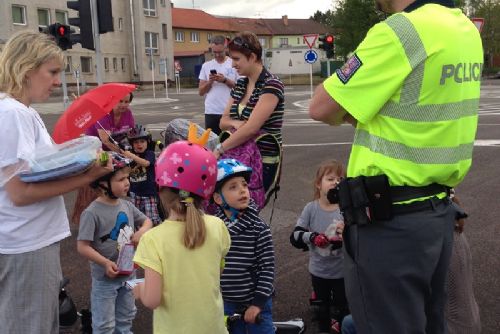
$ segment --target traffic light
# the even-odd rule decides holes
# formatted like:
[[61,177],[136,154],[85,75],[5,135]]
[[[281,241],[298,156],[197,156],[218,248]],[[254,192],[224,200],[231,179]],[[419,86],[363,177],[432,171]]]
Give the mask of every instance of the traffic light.
[[327,58],[329,58],[329,59],[334,57],[334,36],[330,34],[326,34],[328,35],[321,36],[319,37],[320,45],[319,43],[319,48],[324,50],[326,53]]
[[91,5],[90,0],[79,0],[77,1],[67,1],[67,7],[74,10],[78,12],[78,18],[69,18],[70,25],[76,26],[80,28],[80,34],[72,34],[71,39],[72,44],[80,43],[82,47],[87,49],[94,50],[94,42],[91,9]]
[[72,49],[71,34],[71,26],[65,25],[58,23],[49,25],[47,28],[42,29],[41,32],[48,34],[54,37],[56,44],[63,50]]
[[98,0],[97,3],[98,18],[99,32],[101,34],[114,31],[113,24],[112,11],[112,7],[111,0]]

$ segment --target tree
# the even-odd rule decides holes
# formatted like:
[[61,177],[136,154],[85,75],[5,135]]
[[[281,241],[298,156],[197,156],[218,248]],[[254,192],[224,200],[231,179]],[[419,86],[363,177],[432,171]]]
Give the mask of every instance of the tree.
[[485,67],[493,67],[493,57],[500,53],[500,0],[481,0],[474,3],[475,7],[472,7],[472,14],[471,16],[484,18],[485,20],[481,35],[482,36],[483,46],[486,57]]
[[385,16],[375,10],[373,0],[340,0],[335,8],[324,13],[318,11],[310,18],[327,26],[335,34],[335,54],[345,59],[350,52],[354,51],[359,44],[364,38],[368,30],[375,24],[379,22]]

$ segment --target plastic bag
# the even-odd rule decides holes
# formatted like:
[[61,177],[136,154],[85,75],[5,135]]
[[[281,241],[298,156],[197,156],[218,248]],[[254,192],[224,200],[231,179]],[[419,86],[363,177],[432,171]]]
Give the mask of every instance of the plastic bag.
[[[194,123],[184,119],[179,118],[173,120],[167,124],[165,131],[163,133],[165,147],[172,143],[176,141],[183,140],[187,140],[189,124]],[[213,151],[219,143],[219,138],[214,132],[210,132],[209,139],[206,145],[206,148]],[[196,124],[197,126],[197,135],[201,136],[205,130],[205,129],[200,126]]]
[[37,152],[34,159],[29,162],[32,172],[22,173],[20,175],[21,180],[25,182],[39,182],[68,177],[74,175],[84,172],[95,160],[102,144],[97,137],[89,136],[83,136],[52,147],[42,152]]

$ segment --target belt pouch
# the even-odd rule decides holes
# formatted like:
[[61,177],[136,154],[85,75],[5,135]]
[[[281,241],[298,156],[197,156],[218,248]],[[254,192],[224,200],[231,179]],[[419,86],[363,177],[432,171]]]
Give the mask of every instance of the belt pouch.
[[361,225],[368,224],[370,221],[369,213],[368,211],[370,203],[365,189],[364,181],[365,177],[362,176],[354,178],[348,180],[348,187],[350,191],[352,205],[353,219],[354,223]]
[[392,203],[392,199],[388,177],[385,175],[378,175],[378,176],[365,177],[365,183],[366,191],[370,205],[371,216],[373,220],[382,220],[380,221],[391,220],[393,217]]
[[354,218],[351,197],[348,184],[347,179],[343,179],[337,186],[338,190],[337,194],[339,207],[343,215],[344,221],[346,225],[350,225],[354,223]]

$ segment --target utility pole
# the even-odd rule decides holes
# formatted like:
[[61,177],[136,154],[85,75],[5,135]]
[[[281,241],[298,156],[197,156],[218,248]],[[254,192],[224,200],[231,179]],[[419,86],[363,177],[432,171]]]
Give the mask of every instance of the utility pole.
[[91,3],[92,25],[93,32],[94,38],[95,53],[96,61],[96,76],[97,84],[100,85],[103,83],[102,76],[103,70],[103,66],[102,62],[103,62],[100,44],[99,20],[97,9],[97,0],[92,0]]

